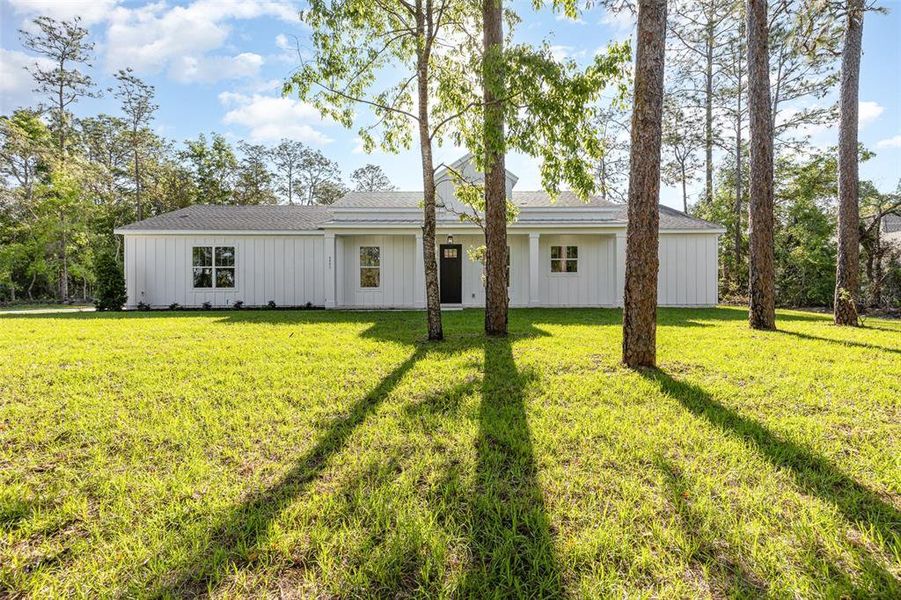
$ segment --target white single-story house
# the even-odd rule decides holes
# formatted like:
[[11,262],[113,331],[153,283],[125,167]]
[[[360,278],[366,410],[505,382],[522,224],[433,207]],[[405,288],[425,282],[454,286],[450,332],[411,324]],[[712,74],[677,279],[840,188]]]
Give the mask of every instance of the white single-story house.
[[[332,206],[222,206],[196,205],[117,228],[114,233],[124,235],[127,306],[167,307],[175,302],[183,307],[230,306],[241,300],[245,306],[265,306],[271,301],[280,307],[312,305],[330,308],[425,308],[421,191],[350,192]],[[586,203],[570,192],[562,192],[554,201],[543,191],[514,191],[517,177],[507,172],[508,197],[520,208],[517,219],[508,225],[510,305],[514,307],[622,307],[624,287],[627,207],[594,199]],[[661,205],[658,301],[663,306],[711,306],[717,304],[718,240],[724,228]],[[454,191],[460,173],[468,180],[478,180],[479,176],[467,156],[437,173],[437,249],[442,305],[469,307],[484,306],[483,266],[467,252],[484,244],[479,225],[460,219],[460,214],[472,210],[459,202]]]

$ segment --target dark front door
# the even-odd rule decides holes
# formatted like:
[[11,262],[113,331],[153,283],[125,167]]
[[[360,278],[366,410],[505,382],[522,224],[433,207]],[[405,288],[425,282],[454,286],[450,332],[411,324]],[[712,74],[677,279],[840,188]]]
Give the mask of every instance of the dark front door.
[[460,304],[462,301],[462,244],[442,244],[440,247],[440,302],[443,304]]

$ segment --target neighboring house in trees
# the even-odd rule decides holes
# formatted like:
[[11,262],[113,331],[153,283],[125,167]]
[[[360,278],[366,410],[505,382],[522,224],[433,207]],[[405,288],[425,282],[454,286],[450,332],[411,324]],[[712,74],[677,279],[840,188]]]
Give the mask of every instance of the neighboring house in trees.
[[[350,192],[331,206],[192,206],[115,229],[125,239],[125,266],[129,308],[142,303],[159,308],[175,303],[188,307],[204,305],[229,306],[240,300],[247,306],[263,306],[272,300],[279,306],[315,305],[330,308],[425,308],[425,293],[422,242],[422,193],[413,191]],[[544,191],[514,191],[518,177],[507,171],[507,195],[519,209],[517,219],[508,225],[510,306],[622,307],[625,263],[626,206],[593,199],[585,204],[572,192],[562,192],[555,201]],[[724,228],[661,205],[658,303],[667,306],[709,306],[717,304],[718,240]],[[479,225],[460,218],[460,213],[473,211],[456,198],[456,182],[461,174],[468,182],[480,181],[468,155],[437,172],[439,278],[442,305],[467,307],[484,306],[482,265],[470,257],[469,250],[485,244]]]
[[882,239],[893,244],[897,248],[901,249],[901,215],[895,214],[886,214],[882,220],[882,230],[881,235]]

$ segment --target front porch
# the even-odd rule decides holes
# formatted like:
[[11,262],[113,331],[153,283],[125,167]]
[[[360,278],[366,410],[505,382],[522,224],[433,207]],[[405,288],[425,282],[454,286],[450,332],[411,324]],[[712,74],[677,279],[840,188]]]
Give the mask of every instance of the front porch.
[[[577,306],[615,307],[622,304],[625,267],[625,230],[520,230],[512,229],[508,234],[510,287],[510,303],[512,307]],[[326,231],[324,238],[324,284],[326,308],[377,308],[382,307],[422,309],[426,306],[423,261],[423,237],[419,227],[392,230],[378,229],[343,231]],[[484,244],[483,235],[474,227],[439,227],[436,237],[436,247],[443,306],[476,307],[484,305],[483,265],[473,258],[473,250]]]

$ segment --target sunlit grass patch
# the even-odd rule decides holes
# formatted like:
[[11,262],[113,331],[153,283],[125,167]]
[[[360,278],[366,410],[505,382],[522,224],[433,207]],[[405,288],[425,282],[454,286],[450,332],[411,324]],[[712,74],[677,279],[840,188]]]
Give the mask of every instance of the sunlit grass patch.
[[824,315],[780,311],[778,332],[748,331],[744,310],[660,310],[659,371],[634,372],[619,366],[620,313],[612,310],[513,310],[510,338],[485,340],[478,310],[445,314],[446,342],[427,344],[422,313],[254,311],[0,316],[0,588],[15,595],[186,595],[409,596],[760,596],[898,596],[901,573],[901,323],[872,319],[864,329],[838,329]]

